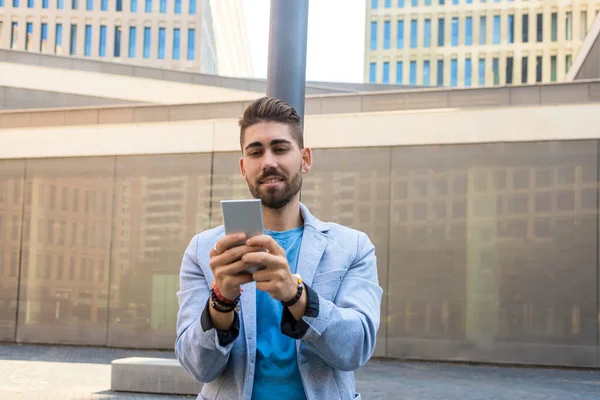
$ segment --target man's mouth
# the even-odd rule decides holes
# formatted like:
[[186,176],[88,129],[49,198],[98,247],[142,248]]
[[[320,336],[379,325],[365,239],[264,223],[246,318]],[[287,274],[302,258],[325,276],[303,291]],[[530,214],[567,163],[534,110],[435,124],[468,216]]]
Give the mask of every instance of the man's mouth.
[[260,184],[274,184],[280,182],[284,181],[283,180],[281,177],[275,176],[270,176],[260,181]]

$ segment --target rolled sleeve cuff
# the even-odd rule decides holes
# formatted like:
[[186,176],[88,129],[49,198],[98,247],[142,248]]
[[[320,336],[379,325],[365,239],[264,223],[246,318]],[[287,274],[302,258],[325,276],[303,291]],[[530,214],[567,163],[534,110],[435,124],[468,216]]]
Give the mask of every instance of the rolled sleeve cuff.
[[[234,319],[231,328],[227,331],[219,330],[215,328],[217,335],[218,341],[220,346],[225,347],[232,343],[239,336],[240,324],[238,313],[234,311],[232,311],[234,314]],[[207,331],[214,328],[210,315],[209,309],[210,305],[210,299],[208,299],[204,309],[201,316],[201,324],[203,331]]]
[[281,324],[281,330],[283,334],[295,339],[302,339],[308,330],[310,326],[305,320],[304,317],[317,317],[319,314],[319,297],[317,293],[305,283],[304,284],[307,296],[307,305],[303,317],[297,321],[287,307],[283,308]]

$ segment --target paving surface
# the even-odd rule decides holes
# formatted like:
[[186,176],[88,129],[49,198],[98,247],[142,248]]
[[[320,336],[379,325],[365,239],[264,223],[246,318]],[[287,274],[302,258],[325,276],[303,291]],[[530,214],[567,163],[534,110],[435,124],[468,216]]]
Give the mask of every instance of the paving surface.
[[[426,363],[408,363],[385,360],[374,360],[356,373],[357,389],[365,400],[377,399],[436,400],[505,400],[585,400],[600,399],[600,371],[518,368]],[[196,396],[169,396],[126,393],[115,393],[110,391],[110,362],[114,359],[135,356],[174,358],[173,353],[169,352],[83,347],[0,344],[0,400],[57,400],[88,399],[99,400],[132,399],[149,400],[194,399]]]

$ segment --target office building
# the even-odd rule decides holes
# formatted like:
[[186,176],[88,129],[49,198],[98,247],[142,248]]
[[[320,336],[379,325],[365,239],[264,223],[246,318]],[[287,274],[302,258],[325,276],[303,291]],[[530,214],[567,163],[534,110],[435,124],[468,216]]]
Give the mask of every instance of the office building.
[[600,10],[600,0],[547,1],[470,0],[368,0],[367,4],[365,54],[365,82],[436,86],[487,86],[511,84],[528,84],[564,81],[570,67]]
[[[105,60],[128,64],[221,75],[251,77],[252,71],[241,1],[215,2],[207,0],[62,0],[0,0],[0,48]],[[236,63],[232,65],[228,60],[224,60],[225,72],[219,69],[219,55],[226,58],[226,53],[219,46],[229,47],[231,41],[241,44],[236,48]],[[230,37],[216,39],[214,29],[218,27],[218,33],[225,28]],[[220,9],[235,10],[231,18]]]

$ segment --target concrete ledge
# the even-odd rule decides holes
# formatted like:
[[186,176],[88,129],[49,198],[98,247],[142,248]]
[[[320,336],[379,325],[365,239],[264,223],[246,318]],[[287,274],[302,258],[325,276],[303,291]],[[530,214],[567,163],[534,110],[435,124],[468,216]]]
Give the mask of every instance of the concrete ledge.
[[173,394],[188,395],[196,395],[201,392],[202,384],[197,382],[187,374],[175,359],[132,357],[114,360],[111,362],[111,391],[118,391],[144,393]]

